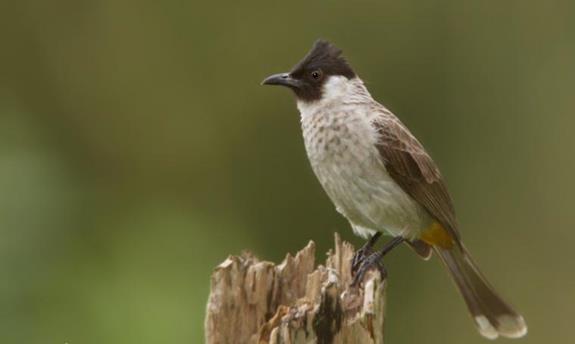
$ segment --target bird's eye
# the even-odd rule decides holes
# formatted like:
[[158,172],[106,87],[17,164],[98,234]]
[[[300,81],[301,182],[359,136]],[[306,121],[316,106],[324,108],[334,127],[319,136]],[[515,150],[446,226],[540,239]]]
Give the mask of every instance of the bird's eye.
[[321,71],[320,70],[316,70],[312,72],[311,73],[311,77],[316,80],[320,79],[322,75]]

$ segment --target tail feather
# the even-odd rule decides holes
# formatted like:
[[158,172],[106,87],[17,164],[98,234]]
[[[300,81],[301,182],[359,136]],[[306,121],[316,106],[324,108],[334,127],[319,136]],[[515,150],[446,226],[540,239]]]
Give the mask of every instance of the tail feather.
[[514,338],[518,338],[524,336],[527,332],[527,327],[523,317],[519,314],[499,296],[481,273],[465,248],[462,244],[457,245],[450,249],[445,249],[435,246],[434,249],[448,269],[453,279],[464,299],[479,332],[488,339],[495,339],[500,335],[505,337]]

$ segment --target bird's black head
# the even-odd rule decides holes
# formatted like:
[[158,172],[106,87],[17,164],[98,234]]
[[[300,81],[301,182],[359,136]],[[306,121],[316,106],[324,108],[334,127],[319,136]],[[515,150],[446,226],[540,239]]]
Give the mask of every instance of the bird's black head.
[[330,76],[342,76],[352,80],[356,75],[352,69],[341,55],[342,51],[327,41],[323,40],[317,40],[309,52],[290,72],[271,75],[261,83],[265,85],[281,85],[291,88],[295,93],[298,98],[304,101],[312,101],[321,99],[323,86]]

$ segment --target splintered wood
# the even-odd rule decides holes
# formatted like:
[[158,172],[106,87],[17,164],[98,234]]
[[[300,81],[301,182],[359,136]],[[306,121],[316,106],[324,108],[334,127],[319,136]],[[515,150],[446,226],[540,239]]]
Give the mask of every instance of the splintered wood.
[[260,260],[248,253],[238,256],[231,256],[218,266],[213,273],[205,323],[205,336],[207,344],[274,344],[287,343],[292,344],[315,343],[324,344],[383,343],[383,333],[385,302],[385,285],[378,271],[372,270],[368,272],[360,288],[350,288],[351,277],[350,268],[354,249],[352,245],[343,241],[335,234],[335,250],[328,252],[326,263],[315,268],[315,244],[311,242],[294,256],[288,254],[280,265]]

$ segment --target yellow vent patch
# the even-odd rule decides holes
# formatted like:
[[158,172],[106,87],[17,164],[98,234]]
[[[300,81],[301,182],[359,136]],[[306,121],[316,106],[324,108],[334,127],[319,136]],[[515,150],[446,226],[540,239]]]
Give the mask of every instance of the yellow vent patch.
[[441,224],[437,222],[433,222],[429,227],[422,231],[420,239],[428,244],[446,249],[452,248],[454,244],[454,241],[450,234]]

